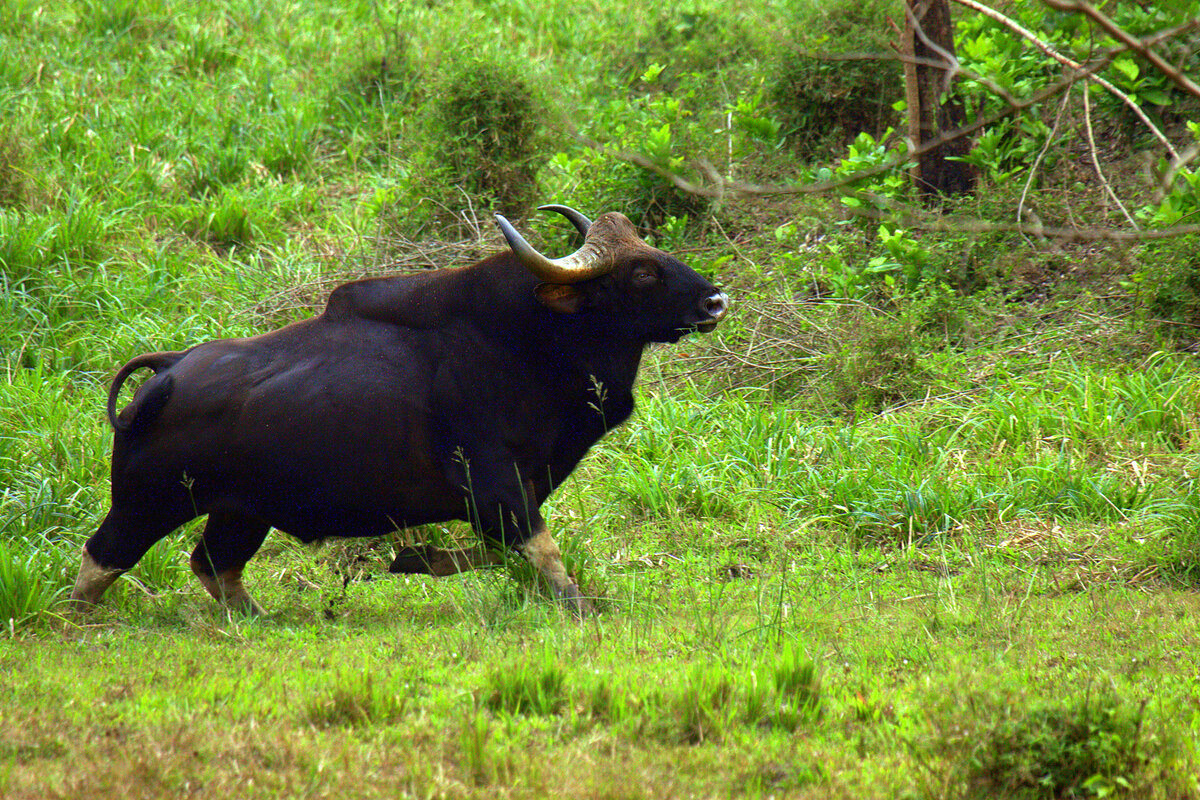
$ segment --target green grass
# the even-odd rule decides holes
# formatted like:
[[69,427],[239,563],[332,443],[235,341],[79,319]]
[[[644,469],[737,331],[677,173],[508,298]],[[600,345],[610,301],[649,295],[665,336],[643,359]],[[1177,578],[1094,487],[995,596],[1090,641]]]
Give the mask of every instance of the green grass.
[[[572,137],[574,130],[687,172],[698,154],[741,180],[783,181],[841,163],[778,143],[790,113],[771,92],[786,71],[810,69],[793,45],[870,24],[885,7],[763,0],[737,9],[706,0],[682,10],[620,3],[585,10],[564,3],[302,4],[281,0],[170,6],[154,0],[50,6],[11,1],[0,15],[0,677],[0,796],[489,797],[1200,797],[1196,584],[1200,578],[1200,381],[1190,300],[1195,242],[1150,248],[1038,244],[1003,236],[894,234],[889,251],[875,226],[846,225],[836,198],[700,201]],[[467,59],[516,66],[550,112],[530,159],[543,201],[567,202],[590,214],[618,208],[656,227],[652,238],[728,288],[737,306],[719,332],[647,354],[634,418],[595,449],[544,508],[567,564],[602,612],[581,622],[543,595],[521,565],[441,580],[386,575],[392,540],[302,546],[275,532],[246,571],[249,588],[272,615],[252,620],[217,609],[185,566],[198,526],[167,536],[84,619],[64,613],[82,545],[106,512],[110,435],[102,406],[111,374],[136,353],[261,332],[309,315],[341,279],[474,260],[503,246],[486,222],[494,208],[443,179],[445,94]],[[1098,191],[1061,172],[1046,172],[1029,197],[1044,219],[1093,219],[1110,210]],[[1011,221],[1015,183],[999,181],[955,208]],[[862,271],[874,261],[901,275],[906,257],[939,279],[902,292]],[[1097,111],[1117,169],[1141,175],[1143,159]],[[572,246],[568,228],[532,219],[526,229],[549,253]],[[464,525],[421,530],[442,545],[469,536]],[[1170,326],[1154,317],[1163,302],[1149,282],[1172,292]],[[852,287],[853,301],[828,298],[836,286]]]

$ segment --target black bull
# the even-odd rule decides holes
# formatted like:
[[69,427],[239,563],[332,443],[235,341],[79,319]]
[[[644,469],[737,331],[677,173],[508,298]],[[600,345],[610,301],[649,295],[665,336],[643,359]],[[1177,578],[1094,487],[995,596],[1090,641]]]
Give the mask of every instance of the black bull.
[[[612,212],[592,222],[566,206],[547,206],[566,216],[586,238],[579,252],[557,260],[546,259],[497,216],[511,249],[469,267],[353,282],[335,288],[322,315],[259,336],[206,342],[184,351],[144,354],[125,364],[109,392],[109,417],[115,431],[111,474],[112,508],[85,546],[72,598],[77,606],[89,607],[157,541],[186,521],[207,513],[209,519],[189,563],[206,590],[218,601],[249,613],[261,612],[242,584],[242,570],[273,526],[306,542],[330,536],[376,536],[414,525],[457,519],[468,520],[488,547],[452,551],[426,546],[400,552],[390,571],[446,575],[491,562],[509,547],[527,556],[557,595],[582,612],[587,606],[539,512],[539,507],[601,436],[632,414],[632,389],[643,351],[650,342],[673,342],[692,330],[710,331],[727,312],[726,296],[679,260],[640,241],[627,218]],[[119,415],[114,406],[123,380],[140,367],[154,372]]]

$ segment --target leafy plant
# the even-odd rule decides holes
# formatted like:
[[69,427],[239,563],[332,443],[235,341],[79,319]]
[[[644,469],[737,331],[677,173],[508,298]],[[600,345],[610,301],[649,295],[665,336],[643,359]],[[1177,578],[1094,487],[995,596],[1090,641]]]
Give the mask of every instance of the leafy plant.
[[[892,129],[888,128],[878,140],[865,131],[861,133],[847,146],[845,154],[834,168],[820,167],[810,175],[816,181],[828,182],[838,178],[845,181],[839,190],[841,204],[851,211],[870,210],[887,211],[892,201],[908,197],[909,183],[904,171],[912,165],[907,160],[907,146],[901,139],[892,139]],[[856,221],[863,225],[871,224],[869,216],[855,216]]]

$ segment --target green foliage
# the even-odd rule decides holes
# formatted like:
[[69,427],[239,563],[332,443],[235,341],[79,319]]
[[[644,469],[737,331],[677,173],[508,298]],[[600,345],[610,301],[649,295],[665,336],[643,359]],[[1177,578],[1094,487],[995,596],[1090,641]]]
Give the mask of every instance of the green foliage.
[[[693,143],[695,106],[698,96],[695,83],[703,77],[698,74],[686,74],[675,92],[668,93],[657,89],[640,93],[632,99],[613,99],[600,109],[591,125],[605,137],[607,145],[617,151],[637,153],[649,161],[649,166],[613,159],[601,153],[585,153],[579,159],[562,152],[552,158],[549,166],[562,186],[560,194],[584,192],[595,194],[598,207],[620,211],[641,227],[654,229],[670,227],[675,220],[692,221],[705,217],[710,207],[710,199],[681,190],[668,176],[672,174],[692,175],[686,158]],[[650,90],[664,79],[664,66],[653,63],[641,76],[640,85]],[[570,187],[582,174],[588,182],[580,187]]]
[[839,347],[828,355],[829,394],[844,410],[858,414],[878,411],[885,407],[912,397],[927,381],[919,356],[919,346],[913,328],[907,320],[890,318],[863,312],[844,331]]
[[12,633],[33,623],[48,612],[55,609],[66,596],[69,588],[62,578],[66,568],[66,560],[58,549],[17,539],[8,540],[8,529],[12,522],[11,517],[0,531],[0,633]]
[[877,140],[868,133],[860,133],[846,149],[846,153],[832,170],[826,167],[819,168],[812,175],[817,180],[826,182],[836,179],[845,179],[840,200],[843,205],[852,211],[865,208],[874,208],[880,211],[888,210],[890,201],[904,198],[909,194],[908,181],[903,171],[911,166],[907,158],[907,146],[902,140],[894,139],[888,144],[893,130],[888,127]]
[[[1194,676],[1194,594],[1200,571],[1200,388],[1192,351],[1199,296],[1191,238],[1128,248],[923,230],[869,218],[909,200],[902,144],[886,133],[899,85],[895,61],[824,62],[796,55],[887,50],[884,5],[777,1],[739,6],[699,0],[681,8],[492,2],[287,4],[13,3],[0,16],[0,124],[13,148],[0,218],[0,604],[0,665],[5,671],[0,796],[177,795],[184,786],[255,798],[354,790],[371,796],[935,796],[1016,786],[1036,770],[1061,794],[1195,796]],[[334,283],[393,267],[465,264],[502,246],[490,228],[454,243],[428,206],[488,219],[468,179],[485,159],[512,159],[467,128],[443,137],[454,75],[478,61],[499,67],[462,83],[487,90],[454,108],[501,113],[515,84],[608,151],[538,132],[528,165],[527,199],[624,212],[653,229],[651,239],[726,285],[737,306],[717,333],[646,352],[634,417],[595,448],[543,509],[580,586],[605,595],[599,615],[580,621],[534,589],[530,565],[441,579],[385,576],[382,547],[311,551],[273,533],[246,578],[272,617],[252,622],[216,613],[185,565],[195,529],[164,538],[106,598],[117,611],[78,618],[63,610],[83,543],[104,513],[112,438],[102,414],[107,379],[132,354],[257,333],[313,313]],[[989,190],[945,208],[1007,224],[1058,108],[1054,103],[988,129],[970,158],[991,178]],[[1025,204],[1049,224],[1101,218],[1097,183],[1078,152],[1078,87]],[[1196,182],[1182,169],[1162,202],[1138,198],[1141,161],[1124,159],[1123,105],[1092,89],[1092,115],[1107,176],[1152,226],[1194,220]],[[1024,97],[1063,74],[1001,27],[962,12],[960,59]],[[709,200],[682,192],[660,173],[614,157],[611,150],[638,152],[655,168],[707,182],[710,170],[743,182],[849,181],[840,193]],[[1138,58],[1124,56],[1103,73],[1136,96],[1176,139],[1196,107]],[[1005,7],[1078,60],[1110,44],[1081,17],[1033,3]],[[1141,35],[1175,23],[1173,4],[1117,4],[1113,16],[1145,14]],[[1073,700],[1082,673],[1148,705]],[[1001,107],[981,84],[959,82],[973,115]],[[799,169],[780,137],[810,135],[814,163]],[[1006,705],[958,701],[997,681],[1016,699]],[[1168,57],[1191,72],[1197,51],[1185,40]],[[795,110],[774,93],[795,66]],[[464,525],[435,528],[433,539],[470,535]],[[388,233],[422,234],[398,252]],[[930,759],[900,743],[940,745]],[[550,250],[575,234],[558,222]]]
[[[986,80],[964,77],[956,83],[954,91],[965,101],[969,117],[989,117],[1005,109],[1008,101],[992,89],[994,84],[1017,98],[1026,98],[1060,78],[1060,66],[1049,58],[1029,57],[1034,45],[993,19],[981,14],[966,14],[957,21],[955,38],[956,54],[963,67]],[[973,149],[963,160],[976,166],[998,185],[1028,170],[1041,153],[1045,167],[1050,169],[1064,153],[1060,145],[1071,137],[1059,136],[1046,148],[1052,131],[1045,110],[1034,108],[1002,120],[982,132]],[[1043,4],[1029,3],[1006,9],[1012,18],[1059,52],[1084,63],[1117,44],[1106,32],[1096,28],[1083,14],[1054,10]],[[1197,108],[1194,101],[1164,73],[1131,54],[1122,54],[1098,73],[1161,125],[1168,113]],[[1104,9],[1114,23],[1135,36],[1149,35],[1191,21],[1183,5],[1146,7],[1133,2]],[[1087,85],[1097,118],[1111,120],[1111,127],[1140,142],[1149,141],[1149,135],[1125,100],[1095,82]],[[1194,34],[1176,39],[1172,61],[1184,74],[1199,64]]]
[[669,70],[663,79],[666,89],[676,88],[676,82],[693,73],[712,73],[754,55],[753,36],[748,27],[758,23],[751,17],[729,13],[728,7],[717,6],[706,8],[700,3],[690,3],[682,7],[652,7],[654,17],[639,34],[637,43],[622,72],[622,77],[631,82],[644,79],[646,72],[658,65],[669,65]]
[[26,162],[26,148],[18,129],[11,120],[0,126],[0,209],[20,208],[27,202],[29,179]]
[[724,737],[726,726],[730,724],[736,697],[736,688],[733,677],[727,669],[721,666],[699,665],[691,670],[683,684],[673,696],[664,719],[670,721],[675,732],[683,742],[694,745],[709,741],[719,741]]
[[[887,0],[843,1],[821,4],[818,10],[801,14],[790,24],[795,26],[795,48],[783,49],[772,66],[770,96],[782,124],[783,133],[802,155],[814,156],[827,150],[836,150],[862,133],[881,139],[898,120],[893,105],[903,98],[903,66],[891,58],[886,17],[897,13],[899,6]],[[851,54],[865,56],[861,60],[836,57]]]
[[565,673],[551,653],[547,652],[495,670],[490,674],[482,693],[483,705],[493,711],[522,715],[549,715],[559,713],[566,703]]
[[234,189],[222,189],[216,196],[200,201],[189,207],[179,207],[179,226],[185,234],[209,244],[220,252],[227,252],[253,244],[256,238],[256,227],[242,193]]
[[[1158,227],[1167,227],[1175,225],[1194,224],[1200,216],[1200,169],[1193,169],[1181,164],[1171,178],[1170,183],[1156,207],[1152,205],[1142,209],[1139,215],[1151,225]],[[1187,126],[1196,145],[1200,147],[1200,121],[1188,120]],[[1159,173],[1168,174],[1172,166],[1163,158],[1158,165]]]
[[1055,703],[1039,704],[1028,710],[1009,709],[982,738],[973,752],[967,776],[969,797],[992,797],[1037,798],[1125,796],[1145,781],[1145,767],[1148,757],[1142,737],[1144,706],[1135,709],[1115,696],[1104,695],[1068,705]]
[[302,723],[321,728],[345,727],[350,728],[366,728],[394,724],[404,717],[408,700],[406,695],[400,694],[393,688],[387,688],[392,682],[386,679],[382,681],[369,670],[352,670],[346,669],[337,671],[332,686],[314,695],[306,704],[301,716]]
[[955,158],[973,166],[996,185],[1003,185],[1016,175],[1026,171],[1041,150],[1050,129],[1039,118],[1021,117],[982,130],[969,153],[964,156]]
[[1139,267],[1124,284],[1130,289],[1149,318],[1160,323],[1159,327],[1168,338],[1186,341],[1195,336],[1193,326],[1200,323],[1200,255],[1197,251],[1197,236],[1191,236],[1145,245],[1140,250]]

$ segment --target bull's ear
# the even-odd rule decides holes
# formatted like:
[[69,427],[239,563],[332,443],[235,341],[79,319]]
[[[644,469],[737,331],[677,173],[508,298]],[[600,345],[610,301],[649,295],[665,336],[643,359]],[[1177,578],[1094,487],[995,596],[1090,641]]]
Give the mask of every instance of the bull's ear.
[[580,309],[585,295],[573,285],[542,283],[536,287],[535,292],[539,301],[548,308],[558,313],[571,314],[575,313]]

